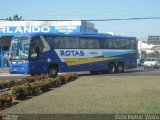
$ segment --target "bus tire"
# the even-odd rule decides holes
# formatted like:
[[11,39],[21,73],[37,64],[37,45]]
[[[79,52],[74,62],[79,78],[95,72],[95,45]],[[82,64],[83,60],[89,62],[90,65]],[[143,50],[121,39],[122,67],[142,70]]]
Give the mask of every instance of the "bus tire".
[[120,73],[124,72],[124,64],[122,63],[118,63],[116,70],[119,74]]
[[112,74],[115,73],[116,69],[116,67],[114,63],[109,63],[108,68],[108,73]]
[[56,66],[53,66],[49,67],[49,68],[48,72],[49,76],[55,78],[57,76],[58,72],[58,68]]

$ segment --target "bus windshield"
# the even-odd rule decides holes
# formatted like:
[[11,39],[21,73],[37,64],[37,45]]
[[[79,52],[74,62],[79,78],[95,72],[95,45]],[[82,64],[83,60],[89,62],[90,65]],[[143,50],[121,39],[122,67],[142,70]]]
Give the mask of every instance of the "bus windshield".
[[11,51],[10,55],[10,59],[13,60],[28,60],[29,52],[29,42],[30,42],[29,38],[25,37],[16,37],[18,38],[13,38],[11,43],[11,47],[10,51]]

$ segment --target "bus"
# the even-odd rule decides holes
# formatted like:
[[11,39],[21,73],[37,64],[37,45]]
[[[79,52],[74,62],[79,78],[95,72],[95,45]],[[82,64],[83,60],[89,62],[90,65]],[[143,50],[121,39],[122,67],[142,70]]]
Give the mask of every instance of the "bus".
[[137,67],[137,42],[136,37],[119,36],[102,33],[71,33],[67,34],[63,33],[31,33],[27,34],[23,34],[12,38],[11,43],[9,61],[9,69],[10,73],[17,74],[32,74],[30,75],[39,74],[48,74],[52,77],[56,77],[59,72],[71,72],[86,71],[90,71],[90,73],[94,74],[107,71],[109,73],[114,73],[118,72],[119,73],[123,72],[127,69],[129,69]]

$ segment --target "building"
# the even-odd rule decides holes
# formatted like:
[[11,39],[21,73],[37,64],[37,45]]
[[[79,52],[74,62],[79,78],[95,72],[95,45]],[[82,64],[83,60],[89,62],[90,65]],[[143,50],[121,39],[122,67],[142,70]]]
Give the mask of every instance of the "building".
[[137,45],[138,49],[138,58],[142,58],[155,57],[159,57],[160,49],[160,45],[148,44],[148,42],[140,40],[138,42],[138,47]]
[[160,45],[160,36],[148,36],[148,42],[149,44]]
[[79,32],[98,32],[97,28],[96,30],[94,24],[86,21],[77,20],[73,21],[75,20],[71,21],[1,21],[0,24],[0,68],[6,67],[8,65],[3,61],[5,61],[4,54],[8,51],[10,46],[11,38],[16,35],[26,33],[34,33],[38,32],[53,33],[60,32],[64,33]]

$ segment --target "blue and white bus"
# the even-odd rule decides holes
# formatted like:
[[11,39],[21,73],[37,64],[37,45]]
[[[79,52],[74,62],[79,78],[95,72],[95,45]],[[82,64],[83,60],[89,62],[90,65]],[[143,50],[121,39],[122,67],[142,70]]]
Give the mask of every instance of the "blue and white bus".
[[11,41],[10,56],[10,70],[9,68],[10,73],[27,74],[48,74],[53,77],[57,76],[58,72],[68,72],[85,71],[89,71],[94,74],[100,72],[108,71],[110,73],[120,72],[124,72],[125,69],[129,69],[137,67],[137,41],[135,37],[130,37],[116,36],[107,34],[97,33],[72,33],[68,34],[62,33],[29,33],[31,34],[26,34],[18,36],[13,37]]

